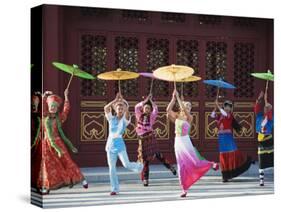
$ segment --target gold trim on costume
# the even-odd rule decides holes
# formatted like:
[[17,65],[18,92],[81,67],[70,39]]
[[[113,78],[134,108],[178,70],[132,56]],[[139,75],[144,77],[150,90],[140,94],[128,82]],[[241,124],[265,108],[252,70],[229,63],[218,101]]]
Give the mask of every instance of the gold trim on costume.
[[[249,139],[253,139],[255,134],[254,133],[254,112],[234,112],[234,117],[239,120],[242,120],[239,122],[242,126],[242,129],[240,133],[235,132],[235,129],[234,132],[234,137],[237,138]],[[205,112],[205,139],[217,139],[218,135],[218,129],[216,120],[208,117],[211,115],[211,112]]]

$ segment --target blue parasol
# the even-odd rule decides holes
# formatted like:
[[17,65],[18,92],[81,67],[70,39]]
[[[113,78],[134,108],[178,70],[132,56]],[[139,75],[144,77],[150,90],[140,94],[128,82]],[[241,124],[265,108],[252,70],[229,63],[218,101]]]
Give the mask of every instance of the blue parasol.
[[206,84],[218,87],[219,88],[233,89],[237,88],[235,86],[229,83],[222,80],[204,80],[203,82]]
[[216,96],[217,100],[219,96],[219,89],[222,88],[229,89],[233,89],[237,88],[233,85],[229,83],[222,80],[204,80],[203,82],[206,84],[218,87],[217,94],[217,98]]

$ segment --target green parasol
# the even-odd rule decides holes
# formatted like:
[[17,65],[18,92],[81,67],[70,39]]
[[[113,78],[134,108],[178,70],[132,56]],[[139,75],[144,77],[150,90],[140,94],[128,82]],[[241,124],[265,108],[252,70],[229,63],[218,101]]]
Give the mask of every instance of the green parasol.
[[274,81],[274,76],[269,69],[267,72],[261,73],[251,73],[251,75],[255,77],[260,79],[268,81],[266,83],[265,93],[267,93],[268,87],[268,82],[270,81]]
[[71,76],[66,89],[68,89],[72,80],[73,76],[76,76],[80,78],[92,80],[96,78],[92,75],[80,69],[79,68],[77,65],[73,64],[72,66],[57,62],[53,62],[52,64],[57,68],[60,70],[65,72],[71,74]]
[[251,73],[251,75],[257,78],[269,81],[274,81],[274,76],[269,69],[268,72],[262,73]]

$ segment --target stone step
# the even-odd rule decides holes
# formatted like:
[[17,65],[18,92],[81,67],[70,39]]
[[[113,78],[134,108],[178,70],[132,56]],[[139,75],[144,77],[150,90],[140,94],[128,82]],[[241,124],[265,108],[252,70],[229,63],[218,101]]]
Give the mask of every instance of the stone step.
[[[81,170],[88,181],[89,182],[108,182],[109,180],[109,174],[108,167],[89,167],[87,168],[81,168]],[[162,165],[150,165],[150,179],[156,179],[173,178],[177,178],[177,176],[175,176],[167,169]],[[134,173],[123,167],[117,167],[117,171],[118,177],[120,181],[127,180],[138,180],[140,179],[139,174]],[[251,165],[251,167],[244,173],[240,176],[257,176],[258,178],[258,163],[256,162],[255,164]],[[221,176],[221,172],[219,171],[215,171],[211,169],[206,175],[207,176]],[[265,171],[265,177],[266,179],[266,175],[273,175],[273,169],[269,169]]]

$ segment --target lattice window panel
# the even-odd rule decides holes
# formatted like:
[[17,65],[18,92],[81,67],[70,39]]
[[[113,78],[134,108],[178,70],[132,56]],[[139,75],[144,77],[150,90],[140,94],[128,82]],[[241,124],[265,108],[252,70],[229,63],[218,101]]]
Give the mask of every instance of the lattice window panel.
[[252,18],[248,18],[237,17],[233,18],[233,24],[234,26],[243,27],[254,27],[255,25],[254,19]]
[[202,25],[209,25],[213,26],[216,25],[220,25],[222,22],[222,18],[221,16],[209,15],[199,15],[198,18],[199,24]]
[[[125,37],[119,36],[115,38],[115,66],[116,68],[120,68],[123,70],[136,72],[138,71],[139,61],[138,62],[139,46],[138,48],[139,40],[135,37]],[[139,92],[138,89],[138,79],[133,79],[135,80],[129,80],[123,81],[121,82],[121,86],[122,94],[125,96],[137,96]],[[118,82],[116,82],[115,87],[116,93],[118,90]]]
[[123,10],[122,13],[122,18],[126,20],[131,21],[146,22],[149,18],[149,13],[145,11],[129,10]]
[[234,92],[235,97],[244,97],[249,98],[254,96],[254,78],[250,76],[250,73],[254,70],[255,66],[254,67],[255,59],[254,61],[255,53],[255,47],[253,43],[243,43],[239,42],[234,44],[234,82],[236,86],[236,88]]
[[[151,72],[158,68],[162,66],[165,66],[169,64],[169,41],[170,40],[166,39],[149,38],[148,40],[147,38],[147,68],[148,72]],[[154,84],[153,88],[153,92],[154,96],[167,97],[169,94],[169,83],[161,80],[157,80]],[[147,86],[147,93],[149,92],[149,88],[150,86],[151,80],[148,80]]]
[[[176,44],[177,49],[176,56],[176,64],[180,65],[184,65],[192,67],[194,70],[194,75],[198,75],[199,65],[199,44],[197,40],[178,40]],[[191,82],[187,83],[181,83],[184,84],[178,83],[178,90],[180,94],[183,87],[183,91],[184,97],[197,97],[199,92],[198,87],[198,82]]]
[[185,14],[179,13],[161,13],[161,19],[163,22],[174,23],[184,23],[186,19],[185,16]]
[[[220,79],[224,80],[227,73],[226,74],[227,62],[227,44],[224,42],[209,41],[206,45],[206,79]],[[217,93],[217,89],[213,86],[210,86],[206,85],[206,94],[205,92],[206,97],[211,98],[215,97]],[[227,95],[225,91],[221,89],[219,94],[223,96]]]
[[[106,71],[106,59],[107,55],[106,38],[105,36],[97,35],[85,34],[81,36],[80,46],[81,48],[81,68],[89,73],[93,74],[95,76],[102,72]],[[81,79],[81,96],[106,96],[106,87],[107,85],[105,81],[99,80],[89,80]]]

